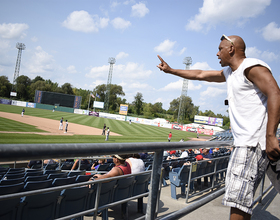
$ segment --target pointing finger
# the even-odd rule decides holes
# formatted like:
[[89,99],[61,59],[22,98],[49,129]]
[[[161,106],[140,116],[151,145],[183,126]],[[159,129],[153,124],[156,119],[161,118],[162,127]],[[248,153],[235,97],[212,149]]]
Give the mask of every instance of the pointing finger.
[[162,63],[165,62],[159,55],[157,55],[160,60]]

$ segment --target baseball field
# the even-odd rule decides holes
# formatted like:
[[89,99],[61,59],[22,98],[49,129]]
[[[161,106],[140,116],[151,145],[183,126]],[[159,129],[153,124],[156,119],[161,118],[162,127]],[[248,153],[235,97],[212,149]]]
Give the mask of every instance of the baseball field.
[[[169,132],[171,131],[173,135],[171,142],[177,142],[183,138],[185,141],[191,139],[196,139],[196,134],[194,133],[171,129],[134,123],[130,124],[128,122],[78,114],[55,111],[33,108],[25,108],[25,113],[22,118],[21,113],[23,107],[0,104],[0,144],[31,143],[105,143],[105,137],[102,133],[102,128],[105,123],[110,129],[110,133],[109,142],[113,143],[122,142],[166,142]],[[59,120],[63,117],[65,126],[65,120],[68,120],[69,125],[67,134],[64,130],[59,130]],[[204,139],[202,135],[200,139]]]

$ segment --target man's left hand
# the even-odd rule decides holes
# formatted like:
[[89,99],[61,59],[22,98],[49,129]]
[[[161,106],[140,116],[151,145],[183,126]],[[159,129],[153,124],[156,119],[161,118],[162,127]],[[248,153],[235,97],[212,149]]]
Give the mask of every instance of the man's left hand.
[[277,137],[270,137],[268,138],[267,136],[266,141],[266,149],[267,157],[272,161],[277,161],[280,157],[280,148]]

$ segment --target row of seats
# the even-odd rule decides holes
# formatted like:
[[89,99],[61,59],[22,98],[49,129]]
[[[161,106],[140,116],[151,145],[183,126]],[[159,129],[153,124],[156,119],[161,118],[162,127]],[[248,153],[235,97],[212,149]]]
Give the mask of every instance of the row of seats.
[[75,171],[65,172],[61,172],[61,170],[33,170],[29,169],[25,171],[24,169],[21,169],[16,172],[18,173],[13,173],[7,172],[1,175],[0,180],[0,185],[4,183],[5,182],[17,183],[21,182],[18,180],[21,179],[27,180],[27,179],[35,181],[38,180],[51,179],[64,177],[69,176],[73,176],[84,175],[85,173],[85,171]]
[[[89,183],[90,187],[86,186],[76,187],[65,189],[61,191],[55,191],[22,197],[5,200],[0,200],[0,219],[9,219],[28,220],[39,219],[41,220],[58,218],[94,208],[95,206],[97,190],[97,184],[93,181]],[[131,176],[121,179],[108,181],[104,181],[101,185],[100,198],[99,196],[98,207],[111,203],[125,199],[148,192],[148,186],[150,178],[150,173],[145,173],[135,176]],[[24,183],[14,184],[15,185],[0,186],[0,195],[4,195],[21,192],[27,187]],[[29,185],[28,190],[44,189],[50,187],[53,182],[51,180],[47,180],[43,183],[38,185],[34,184]],[[139,211],[143,213],[143,197],[138,199],[138,205]],[[106,208],[102,213],[102,219],[108,219],[108,212]],[[126,210],[124,214],[127,218],[127,208],[127,203],[123,203],[122,206],[123,210]],[[95,215],[92,212],[89,216]]]
[[[218,160],[215,160],[211,162],[213,163],[209,163],[209,161],[197,162],[199,163],[193,163],[193,166],[191,171],[190,169],[191,165],[185,165],[181,167],[172,169],[173,170],[169,172],[169,177],[171,188],[171,196],[173,199],[177,199],[176,188],[176,187],[180,187],[181,189],[181,194],[185,194],[186,192],[186,184],[190,184],[191,191],[192,189],[193,191],[193,186],[194,184],[189,183],[189,175],[191,175],[191,179],[195,178],[214,172],[215,165],[216,163],[216,172],[217,172],[224,169],[228,166],[229,157],[225,157]],[[211,181],[213,179],[214,175],[211,175],[210,177]],[[219,176],[217,173],[215,176],[217,179]],[[223,178],[223,175],[220,176]]]
[[[43,167],[44,170],[71,170],[73,166],[74,162],[63,162],[59,167],[59,163],[49,164],[48,164],[44,166]],[[97,169],[100,171],[109,171],[114,165],[115,164],[110,162],[103,165],[100,165],[100,168]],[[86,170],[90,171],[93,163],[92,161],[90,164],[81,164],[80,166],[80,170]],[[42,164],[36,164],[32,166],[31,169],[38,169],[42,168]]]

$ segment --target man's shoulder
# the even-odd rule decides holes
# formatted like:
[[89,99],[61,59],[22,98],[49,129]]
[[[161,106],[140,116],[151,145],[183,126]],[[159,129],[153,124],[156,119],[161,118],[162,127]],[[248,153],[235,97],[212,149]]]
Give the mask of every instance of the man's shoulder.
[[257,66],[263,66],[265,67],[271,71],[271,69],[268,64],[263,61],[256,58],[245,58],[243,64],[245,69],[246,68]]

